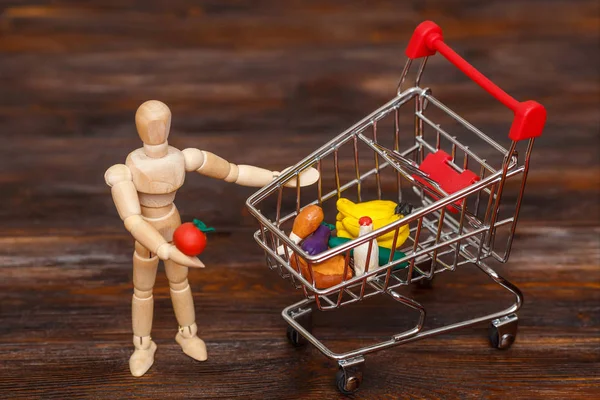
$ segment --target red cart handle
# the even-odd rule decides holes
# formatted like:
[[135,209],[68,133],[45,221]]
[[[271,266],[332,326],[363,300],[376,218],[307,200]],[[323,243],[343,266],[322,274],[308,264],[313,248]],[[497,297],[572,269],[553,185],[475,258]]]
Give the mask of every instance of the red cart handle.
[[407,56],[412,59],[435,55],[436,51],[440,53],[447,59],[481,87],[514,112],[514,119],[509,134],[510,139],[514,141],[533,138],[540,136],[546,121],[546,110],[542,105],[534,101],[519,102],[504,91],[481,73],[443,42],[442,28],[430,21],[425,21],[416,28],[405,52]]

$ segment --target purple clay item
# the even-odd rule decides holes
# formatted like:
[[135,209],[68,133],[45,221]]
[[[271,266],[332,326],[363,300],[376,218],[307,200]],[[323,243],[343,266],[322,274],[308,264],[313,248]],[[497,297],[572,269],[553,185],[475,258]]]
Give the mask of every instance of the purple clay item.
[[331,229],[327,225],[321,224],[313,233],[302,242],[301,248],[310,255],[315,255],[323,252],[328,249],[328,243],[331,233]]

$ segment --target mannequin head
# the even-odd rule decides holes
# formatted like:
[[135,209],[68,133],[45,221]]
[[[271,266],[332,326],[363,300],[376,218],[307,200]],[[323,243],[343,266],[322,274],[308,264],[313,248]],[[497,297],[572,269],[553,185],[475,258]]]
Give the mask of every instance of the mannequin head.
[[141,139],[144,144],[144,148],[152,148],[156,146],[165,148],[169,134],[171,122],[171,113],[169,108],[164,103],[154,100],[150,100],[142,104],[137,110],[135,118],[137,131]]

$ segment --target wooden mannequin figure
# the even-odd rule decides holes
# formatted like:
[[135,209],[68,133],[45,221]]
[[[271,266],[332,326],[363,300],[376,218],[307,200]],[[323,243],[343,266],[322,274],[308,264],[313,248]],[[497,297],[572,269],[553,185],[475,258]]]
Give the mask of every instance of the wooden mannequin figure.
[[[172,243],[173,232],[181,223],[178,211],[174,204],[175,192],[183,185],[186,171],[195,171],[203,175],[246,186],[262,187],[278,176],[279,172],[246,165],[235,165],[209,152],[191,148],[181,151],[167,144],[171,121],[171,112],[165,104],[153,100],[144,103],[138,108],[135,118],[138,133],[143,143],[143,147],[135,150],[127,156],[126,163],[113,165],[105,173],[106,183],[110,186],[113,199],[120,217],[135,240],[135,250],[133,256],[133,280],[132,319],[134,351],[129,360],[130,369],[133,376],[143,376],[152,365],[157,347],[150,337],[153,317],[153,291],[159,260],[163,260],[170,288],[170,294],[179,328],[175,338],[185,354],[198,361],[207,360],[206,344],[197,336],[198,329],[191,290],[188,280],[188,267],[205,267],[197,257],[189,257],[180,252]],[[311,169],[299,177],[301,186],[310,185],[318,179],[318,171]]]

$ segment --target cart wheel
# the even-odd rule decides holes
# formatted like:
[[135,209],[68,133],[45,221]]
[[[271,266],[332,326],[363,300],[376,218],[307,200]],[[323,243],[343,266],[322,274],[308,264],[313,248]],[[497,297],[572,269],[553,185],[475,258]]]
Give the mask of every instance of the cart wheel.
[[298,347],[304,346],[307,342],[307,340],[297,331],[291,326],[287,326],[287,333],[286,335],[288,339],[293,346]]
[[518,324],[518,318],[516,314],[512,314],[507,316],[491,321],[489,331],[489,337],[491,346],[498,349],[509,349],[516,339]]
[[340,367],[336,374],[336,384],[338,389],[341,393],[345,395],[349,395],[355,393],[359,388],[362,381],[362,373],[353,375],[347,371]]

